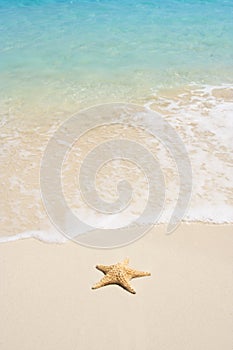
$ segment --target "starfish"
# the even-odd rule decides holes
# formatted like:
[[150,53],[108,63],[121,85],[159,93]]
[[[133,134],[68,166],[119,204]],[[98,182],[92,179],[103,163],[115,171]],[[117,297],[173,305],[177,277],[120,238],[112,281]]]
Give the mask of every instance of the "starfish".
[[133,294],[136,294],[135,290],[132,288],[129,282],[132,278],[134,278],[152,275],[148,272],[143,272],[132,269],[128,266],[129,260],[130,259],[125,259],[122,263],[118,263],[113,265],[108,266],[102,265],[97,265],[96,268],[104,273],[105,275],[101,280],[92,287],[92,289],[96,289],[110,284],[117,284]]

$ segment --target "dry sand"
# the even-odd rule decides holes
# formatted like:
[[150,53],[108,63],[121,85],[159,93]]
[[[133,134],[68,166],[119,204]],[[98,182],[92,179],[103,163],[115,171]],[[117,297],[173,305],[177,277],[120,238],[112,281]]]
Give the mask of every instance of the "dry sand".
[[[233,299],[232,295],[233,279],[232,269],[233,261],[233,231],[230,225],[223,226],[198,224],[180,226],[171,236],[165,236],[164,227],[156,228],[139,241],[126,247],[112,250],[98,250],[85,248],[71,242],[61,245],[47,244],[34,240],[23,240],[11,243],[0,244],[0,350],[89,350],[93,349],[162,350],[233,350],[233,317],[232,313]],[[133,295],[117,286],[109,286],[93,291],[90,287],[101,278],[102,274],[94,268],[97,263],[111,264],[119,261],[129,256],[131,267],[150,272],[153,276],[131,280],[131,284],[136,290],[137,294]]]

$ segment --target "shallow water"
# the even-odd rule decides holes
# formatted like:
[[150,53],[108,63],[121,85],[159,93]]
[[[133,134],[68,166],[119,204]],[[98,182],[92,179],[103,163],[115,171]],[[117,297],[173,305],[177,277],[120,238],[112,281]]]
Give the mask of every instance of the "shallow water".
[[[187,149],[193,169],[193,187],[190,205],[183,220],[219,223],[233,223],[231,186],[232,180],[232,153],[233,99],[233,57],[232,24],[233,6],[232,1],[133,1],[0,1],[0,71],[1,81],[0,85],[1,165],[0,234],[4,242],[11,236],[16,238],[35,236],[47,241],[63,241],[49,223],[41,198],[39,179],[41,159],[48,140],[61,122],[83,108],[102,103],[119,101],[136,103],[159,112],[174,128],[182,139]],[[77,215],[99,227],[109,228],[119,222],[123,225],[138,216],[146,202],[147,188],[143,174],[132,165],[115,162],[100,172],[97,183],[104,199],[112,202],[116,196],[116,184],[123,176],[134,185],[134,194],[130,207],[114,219],[89,210],[75,187],[77,173],[87,151],[97,144],[110,139],[125,137],[140,142],[158,157],[166,182],[167,195],[165,208],[159,222],[168,222],[169,214],[176,199],[179,185],[175,164],[150,135],[138,130],[124,130],[119,126],[115,129],[99,130],[87,135],[73,151],[64,172],[64,190],[67,196],[67,201]],[[137,115],[132,115],[129,122],[134,121]]]
[[0,67],[1,81],[1,98],[10,104],[27,105],[41,109],[40,105],[52,105],[56,109],[65,100],[71,104],[75,101],[90,105],[100,101],[107,102],[114,100],[130,100],[147,96],[152,89],[160,87],[167,88],[183,85],[191,82],[214,85],[233,82],[232,70],[233,52],[233,25],[232,21],[233,9],[232,1],[211,0],[207,1],[176,0],[154,1],[109,0],[105,1],[38,1],[17,1],[7,0],[0,3],[1,33],[0,47],[1,61]]

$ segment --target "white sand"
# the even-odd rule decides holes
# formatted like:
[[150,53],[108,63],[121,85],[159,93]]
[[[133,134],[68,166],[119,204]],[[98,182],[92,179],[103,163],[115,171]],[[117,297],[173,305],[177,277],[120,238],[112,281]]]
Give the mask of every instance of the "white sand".
[[[162,227],[151,232],[135,243],[126,247],[112,250],[101,250],[89,249],[70,242],[62,245],[47,244],[32,240],[23,240],[11,243],[0,244],[0,350],[6,350],[89,350],[93,349],[108,350],[120,349],[145,350],[233,350],[233,318],[232,313],[233,299],[232,295],[233,279],[232,269],[233,257],[233,226],[197,225],[182,225],[172,236],[166,236]],[[129,256],[131,266],[138,269],[151,272],[152,276],[130,281],[138,294],[133,295],[117,286],[109,286],[93,291],[90,287],[103,276],[95,267],[96,263],[111,264],[119,261]]]

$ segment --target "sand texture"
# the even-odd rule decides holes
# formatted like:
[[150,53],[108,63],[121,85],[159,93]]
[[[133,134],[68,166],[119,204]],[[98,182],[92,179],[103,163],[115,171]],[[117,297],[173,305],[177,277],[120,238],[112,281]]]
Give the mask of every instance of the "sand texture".
[[[233,254],[233,231],[230,225],[224,226],[197,224],[179,226],[174,234],[166,237],[163,226],[153,230],[140,240],[129,246],[112,250],[98,250],[85,248],[71,242],[59,245],[42,243],[32,239],[0,244],[0,350],[89,350],[93,349],[108,350],[188,350],[232,350],[233,346],[232,330],[233,326],[232,306],[233,302],[232,292],[233,280],[232,270]],[[130,282],[138,293],[134,295],[115,285],[111,285],[95,290],[91,289],[92,285],[102,277],[100,272],[95,269],[96,264],[110,265],[124,260],[128,256],[130,260],[130,265],[143,271],[151,271],[151,277],[134,279]]]

